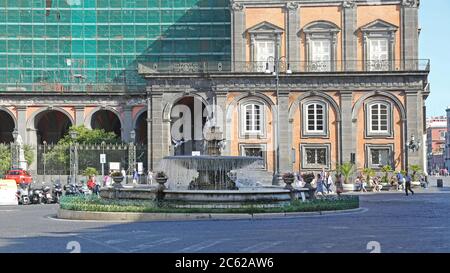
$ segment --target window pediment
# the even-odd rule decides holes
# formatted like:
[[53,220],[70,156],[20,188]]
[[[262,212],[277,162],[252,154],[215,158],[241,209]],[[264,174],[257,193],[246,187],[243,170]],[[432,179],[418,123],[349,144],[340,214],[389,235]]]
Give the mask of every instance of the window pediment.
[[339,27],[333,23],[326,21],[316,21],[306,25],[301,31],[302,32],[306,34],[317,33],[336,33],[340,31]]
[[273,24],[266,21],[264,21],[248,29],[247,32],[251,34],[282,34],[284,31],[285,30]]
[[361,31],[364,32],[396,32],[398,29],[398,27],[394,25],[379,19],[378,19],[360,28]]

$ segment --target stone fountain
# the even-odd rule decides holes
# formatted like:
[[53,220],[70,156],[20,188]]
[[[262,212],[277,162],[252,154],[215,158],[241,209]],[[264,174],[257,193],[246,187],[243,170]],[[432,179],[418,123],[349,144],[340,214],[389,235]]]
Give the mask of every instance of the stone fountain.
[[[258,157],[230,156],[221,156],[221,150],[223,146],[223,134],[217,126],[211,126],[205,136],[205,147],[206,155],[194,156],[174,156],[166,157],[161,161],[159,169],[168,176],[167,187],[163,190],[164,202],[170,206],[177,207],[209,207],[216,208],[220,207],[233,208],[251,205],[265,207],[283,206],[291,201],[290,190],[278,187],[260,187],[241,189],[237,188],[234,178],[233,172],[240,169],[255,167],[262,163],[262,158]],[[156,188],[125,188],[123,189],[103,189],[100,195],[104,198],[135,199],[150,199],[155,200],[161,195]]]

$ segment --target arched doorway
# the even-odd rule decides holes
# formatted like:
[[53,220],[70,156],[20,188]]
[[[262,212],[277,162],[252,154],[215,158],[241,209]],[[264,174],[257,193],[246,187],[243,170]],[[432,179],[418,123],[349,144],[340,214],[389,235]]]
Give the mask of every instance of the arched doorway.
[[12,133],[13,132],[15,127],[15,123],[13,117],[7,112],[1,109],[0,110],[0,143],[10,143],[14,141]]
[[147,111],[143,111],[145,112],[140,113],[138,117],[137,118],[135,127],[136,135],[136,141],[134,141],[138,144],[147,144],[148,140],[147,136],[148,134],[147,125],[148,127],[147,120]]
[[35,129],[36,127],[37,144],[43,144],[45,140],[47,144],[55,144],[68,133],[69,129],[72,125],[70,118],[64,113],[56,110],[47,110],[40,113],[35,117],[34,121]]
[[106,131],[107,132],[114,132],[120,139],[121,135],[121,122],[118,116],[113,111],[107,110],[99,110],[92,115],[91,124],[91,128],[94,129],[102,129]]
[[207,120],[206,110],[206,105],[199,99],[192,96],[180,98],[174,105],[171,110],[171,142],[173,149],[173,153],[176,155],[192,155],[192,151],[197,151],[204,155],[203,129]]

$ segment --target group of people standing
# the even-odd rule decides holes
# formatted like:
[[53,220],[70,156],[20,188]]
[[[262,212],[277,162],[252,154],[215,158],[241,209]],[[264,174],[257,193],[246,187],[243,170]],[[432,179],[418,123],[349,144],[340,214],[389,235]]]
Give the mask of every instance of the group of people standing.
[[[113,171],[109,171],[109,173],[104,176],[103,179],[103,186],[108,187],[112,185],[112,175]],[[141,175],[139,173],[136,169],[134,169],[132,175],[132,183],[136,185],[140,183],[141,179]],[[150,169],[147,174],[147,176],[146,180],[147,184],[153,184],[153,173]],[[123,183],[127,183],[127,175],[126,171],[122,167],[121,173],[123,177]]]
[[[343,191],[343,179],[341,174],[337,174],[334,181],[331,172],[325,172],[323,169],[321,173],[313,174],[314,178],[311,182],[311,186],[316,188],[315,192],[316,196],[336,193],[339,196]],[[399,172],[391,178],[391,186],[396,186],[396,189],[400,191],[405,190],[406,196],[410,194],[414,195],[415,193],[412,189],[412,181],[416,174],[415,172],[412,173],[407,171],[405,175]],[[357,191],[367,192],[366,186],[368,185],[372,190],[374,192],[380,192],[383,187],[381,184],[381,178],[379,177],[370,178],[369,181],[365,181],[363,176],[359,174],[354,183],[356,185]],[[300,188],[305,187],[306,183],[304,180],[304,173],[296,173],[296,178],[295,185]],[[427,188],[428,183],[422,175],[420,178],[422,187]]]

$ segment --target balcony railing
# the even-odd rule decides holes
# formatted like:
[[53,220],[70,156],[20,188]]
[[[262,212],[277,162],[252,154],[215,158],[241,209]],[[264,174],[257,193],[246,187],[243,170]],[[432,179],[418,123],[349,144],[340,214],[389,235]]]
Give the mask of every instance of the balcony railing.
[[[311,73],[346,72],[382,72],[405,71],[423,71],[425,72],[430,70],[430,61],[426,59],[416,60],[400,60],[378,61],[364,61],[360,60],[354,61],[330,61],[306,62],[278,62],[278,71],[288,73]],[[138,67],[139,73],[146,74],[156,74],[160,73],[173,74],[223,73],[237,72],[248,73],[258,73],[273,72],[276,67],[276,63],[272,62],[240,62],[219,61],[215,62],[161,62],[139,63]]]

